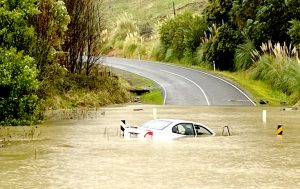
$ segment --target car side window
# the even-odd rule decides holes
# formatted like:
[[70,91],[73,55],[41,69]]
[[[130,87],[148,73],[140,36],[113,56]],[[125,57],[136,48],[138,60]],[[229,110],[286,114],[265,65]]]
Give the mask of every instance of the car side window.
[[204,127],[200,125],[195,125],[194,124],[197,135],[212,135],[212,133]]
[[194,128],[193,129],[193,124],[189,123],[181,123],[177,125],[172,128],[172,132],[175,133],[185,135],[195,135]]

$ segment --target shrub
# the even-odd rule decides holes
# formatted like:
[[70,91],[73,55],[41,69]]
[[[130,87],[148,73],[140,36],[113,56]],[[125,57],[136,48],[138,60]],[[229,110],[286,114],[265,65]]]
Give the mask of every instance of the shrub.
[[204,62],[211,64],[215,61],[216,68],[220,69],[221,70],[232,70],[234,66],[233,60],[234,58],[234,50],[237,46],[240,40],[240,36],[238,32],[231,28],[228,24],[224,24],[215,31],[215,35],[212,36],[205,41],[202,45],[203,56],[202,57]]
[[36,78],[38,73],[33,58],[24,55],[20,52],[13,48],[9,50],[0,48],[0,110],[0,125],[29,125],[37,123],[40,115],[39,103],[38,98],[36,94],[39,86],[39,82]]
[[153,31],[153,27],[151,26],[149,22],[144,23],[138,24],[139,35],[143,37],[148,38],[152,35]]
[[91,75],[71,73],[63,67],[58,64],[54,64],[47,67],[45,74],[42,77],[41,87],[39,93],[45,100],[45,106],[53,108],[70,108],[82,106],[88,106],[92,107],[111,104],[127,102],[130,97],[128,92],[121,86],[120,82],[117,77],[110,72],[104,67],[100,65],[94,66],[91,71]]
[[244,70],[249,69],[253,62],[252,58],[252,54],[255,49],[255,47],[253,43],[249,40],[248,39],[245,43],[238,45],[236,51],[235,49],[234,62],[234,69],[237,70]]
[[[202,18],[198,16],[193,16],[190,12],[186,12],[179,15],[174,18],[168,20],[162,24],[159,31],[160,35],[160,42],[164,49],[172,49],[172,56],[177,59],[180,59],[184,57],[184,52],[191,52],[195,51],[200,44],[201,37],[204,36],[204,31],[206,31],[207,27],[205,23]],[[170,57],[168,54],[166,57]]]

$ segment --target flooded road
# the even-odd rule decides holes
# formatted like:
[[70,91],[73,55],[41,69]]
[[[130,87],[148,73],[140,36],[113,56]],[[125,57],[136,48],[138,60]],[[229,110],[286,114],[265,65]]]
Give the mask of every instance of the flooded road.
[[[54,119],[49,119],[41,126],[35,129],[31,141],[11,142],[4,147],[0,148],[0,188],[300,188],[300,111],[281,111],[281,107],[269,108],[253,107],[163,106],[128,106],[107,108],[72,117],[72,120],[56,120],[58,115],[63,118],[71,115],[65,112],[50,112],[49,115]],[[153,107],[157,108],[157,118],[173,118],[191,120],[205,124],[211,128],[218,134],[214,137],[188,138],[166,142],[154,141],[124,140],[119,136],[120,119],[125,119],[129,125],[139,125],[145,121],[153,118]],[[229,125],[232,136],[220,136],[224,125]],[[283,125],[283,137],[276,136],[276,129],[279,124]],[[267,124],[262,123],[262,109],[267,109]],[[81,116],[85,119],[76,119]]]

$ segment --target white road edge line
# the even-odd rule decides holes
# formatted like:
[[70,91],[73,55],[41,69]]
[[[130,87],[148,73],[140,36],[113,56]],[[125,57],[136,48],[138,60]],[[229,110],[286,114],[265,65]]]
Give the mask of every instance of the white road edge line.
[[192,83],[200,89],[204,96],[206,100],[208,107],[210,104],[210,103],[206,94],[204,90],[196,83],[188,78],[185,77],[175,73],[164,70],[160,70],[160,71],[165,72],[170,74],[175,75],[184,79],[187,80]]
[[[166,103],[167,97],[167,92],[165,88],[164,86],[163,88],[163,86],[159,84],[163,90],[164,92],[164,96],[163,105],[167,104]],[[156,83],[158,84],[157,81]],[[154,82],[155,82],[155,81],[154,80]]]

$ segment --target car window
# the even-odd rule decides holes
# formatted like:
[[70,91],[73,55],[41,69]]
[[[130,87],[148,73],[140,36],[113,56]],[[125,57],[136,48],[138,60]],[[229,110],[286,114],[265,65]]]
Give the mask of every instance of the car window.
[[188,135],[195,135],[194,128],[193,129],[193,124],[189,123],[181,123],[179,124],[178,124],[172,128],[172,132],[177,134]]
[[172,123],[172,122],[164,120],[152,120],[147,122],[140,127],[144,128],[149,129],[161,130],[163,129]]
[[212,135],[212,133],[204,127],[200,125],[195,125],[194,124],[197,135]]

